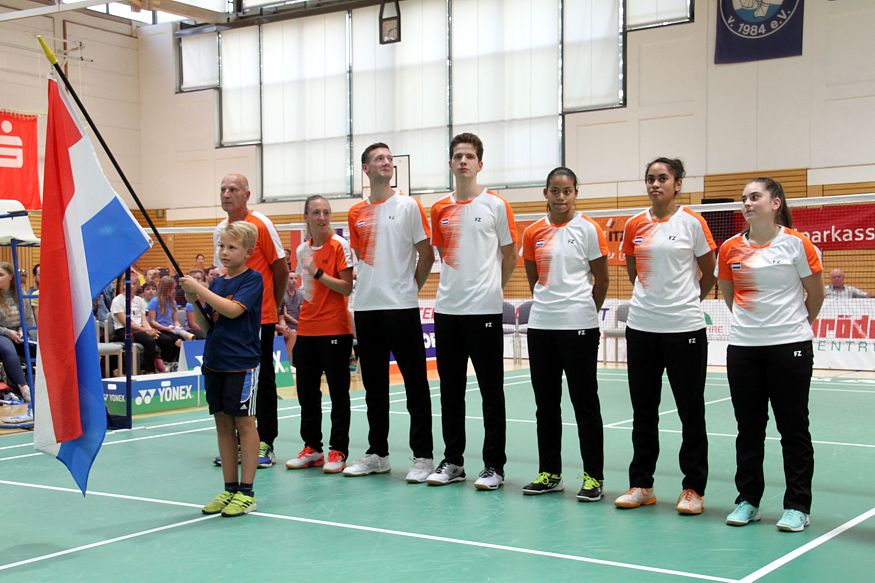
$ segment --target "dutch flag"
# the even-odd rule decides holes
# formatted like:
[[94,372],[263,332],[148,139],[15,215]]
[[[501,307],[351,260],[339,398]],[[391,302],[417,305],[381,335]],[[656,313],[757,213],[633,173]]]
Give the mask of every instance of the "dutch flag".
[[35,394],[34,446],[38,450],[55,456],[67,466],[78,486],[85,495],[89,472],[103,441],[106,430],[106,417],[95,326],[91,311],[93,298],[149,247],[150,240],[104,176],[89,138],[74,111],[68,96],[53,75],[48,82],[48,117],[45,154],[41,256],[41,267],[51,284],[41,289],[40,320],[50,324],[40,328]]

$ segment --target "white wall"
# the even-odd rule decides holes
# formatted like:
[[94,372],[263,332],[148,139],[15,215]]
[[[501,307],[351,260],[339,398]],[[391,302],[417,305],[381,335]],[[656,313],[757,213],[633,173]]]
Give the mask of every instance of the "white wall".
[[[40,179],[42,175],[47,106],[47,77],[51,67],[35,37],[41,34],[55,52],[60,62],[64,63],[63,40],[74,50],[66,54],[66,69],[71,83],[136,190],[141,188],[141,140],[139,118],[140,101],[139,95],[138,45],[131,22],[79,12],[65,12],[47,16],[40,16],[0,23],[0,108],[39,114]],[[125,192],[124,186],[100,148],[96,140],[92,137],[107,176],[120,194]],[[3,3],[8,7],[25,8],[40,6],[31,2],[8,0]]]
[[[694,23],[635,32],[628,34],[627,71],[627,108],[570,115],[566,118],[566,161],[589,186],[583,193],[596,196],[644,194],[641,180],[646,162],[661,155],[682,157],[690,176],[700,178],[706,174],[807,167],[812,184],[875,180],[875,44],[875,3],[870,0],[806,1],[802,56],[734,65],[713,65],[717,2],[697,0]],[[685,190],[697,190],[688,182]]]

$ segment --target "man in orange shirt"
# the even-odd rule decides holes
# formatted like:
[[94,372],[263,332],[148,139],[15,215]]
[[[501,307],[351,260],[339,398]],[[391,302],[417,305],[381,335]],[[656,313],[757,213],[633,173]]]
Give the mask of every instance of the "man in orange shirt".
[[[247,178],[241,174],[231,173],[223,178],[220,189],[220,199],[222,208],[229,216],[214,229],[214,250],[221,231],[227,223],[242,220],[257,226],[258,234],[256,246],[246,263],[247,267],[260,273],[263,281],[261,332],[261,359],[256,406],[257,425],[260,440],[258,468],[271,467],[275,462],[273,444],[278,434],[277,417],[277,395],[273,356],[273,347],[276,325],[278,321],[278,309],[281,305],[289,273],[289,268],[285,258],[283,245],[273,224],[265,215],[257,211],[249,210],[247,204],[251,195]],[[216,463],[220,465],[221,461],[217,456]],[[220,265],[217,257],[213,263]]]

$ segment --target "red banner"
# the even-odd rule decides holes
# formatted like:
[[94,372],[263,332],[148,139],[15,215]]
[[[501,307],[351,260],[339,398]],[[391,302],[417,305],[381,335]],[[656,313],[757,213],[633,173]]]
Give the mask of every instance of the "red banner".
[[38,168],[37,118],[33,115],[26,115],[0,110],[0,199],[15,200],[21,201],[26,209],[36,210],[41,208],[41,201],[39,193]]

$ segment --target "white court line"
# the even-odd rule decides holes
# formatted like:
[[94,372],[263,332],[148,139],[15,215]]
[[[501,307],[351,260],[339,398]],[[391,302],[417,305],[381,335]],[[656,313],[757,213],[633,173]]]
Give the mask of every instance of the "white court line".
[[[875,448],[874,444],[865,444],[849,442],[838,442],[832,441],[812,440],[813,445],[828,445],[850,447],[871,448]],[[526,424],[536,424],[537,420],[525,419],[506,418],[507,422]],[[738,434],[729,434],[723,433],[709,432],[705,435],[709,437],[722,437],[735,439]],[[682,430],[664,429],[659,429],[658,433],[682,434]],[[616,427],[605,425],[602,428],[627,431],[631,431],[632,427]],[[465,420],[473,420],[482,421],[484,418],[480,416],[466,416]],[[562,422],[562,426],[577,427],[576,423],[572,422]],[[403,415],[407,415],[407,411],[390,411],[390,414]],[[781,437],[775,437],[769,436],[765,438],[768,441],[780,441]],[[441,417],[440,413],[433,413],[432,417]],[[364,410],[358,409],[351,409],[356,412],[365,412]]]
[[737,580],[669,569],[584,557],[580,556],[498,544],[410,532],[322,520],[259,512],[255,512],[251,515],[290,521],[362,531],[439,542],[496,550],[575,561],[647,572],[672,575],[689,578],[727,583],[738,583]]
[[[262,512],[255,511],[249,515],[273,519],[395,536],[512,552],[516,553],[554,558],[647,572],[679,576],[688,578],[726,583],[738,583],[737,580],[669,569],[592,558],[560,553],[446,537],[353,524]],[[0,571],[11,568],[117,542],[214,518],[219,515],[201,517],[114,538],[0,566]],[[200,504],[195,504],[101,492],[89,492],[90,495],[170,505],[200,508]],[[0,480],[0,484],[80,494],[79,490],[75,489]]]
[[[632,422],[635,419],[628,419],[604,425],[605,428],[616,428],[616,426],[621,425]],[[706,405],[714,404],[731,400],[731,397],[724,397],[724,398],[708,401],[703,404]],[[671,413],[677,412],[679,410],[676,408],[668,410],[659,412],[659,416],[665,415]]]
[[739,583],[750,583],[756,581],[802,555],[816,548],[875,515],[875,507],[871,509],[798,548],[768,564],[740,580]]
[[0,565],[0,571],[75,553],[86,550],[152,534],[163,531],[200,522],[218,517],[219,515],[204,516],[184,521],[121,536],[48,554],[35,557],[17,562]]
[[[358,405],[351,407],[352,411],[366,411],[366,404],[364,405]],[[389,401],[389,405],[396,403],[406,402],[407,400],[406,396],[401,398]],[[504,386],[508,386],[524,384],[529,384],[526,382],[513,382],[511,383],[504,383]],[[470,392],[479,391],[478,387],[466,389],[465,393]],[[440,392],[434,393],[434,392],[430,394],[431,398],[440,396]],[[465,384],[477,384],[477,381],[470,381]],[[431,387],[430,390],[439,389],[439,387]]]

